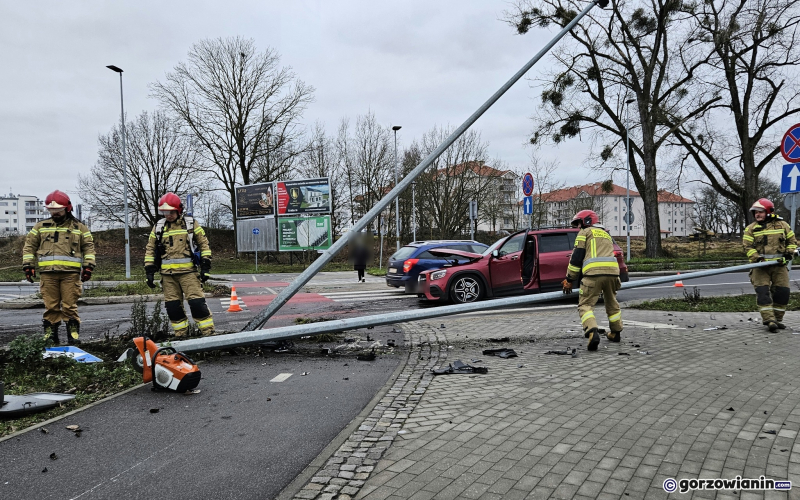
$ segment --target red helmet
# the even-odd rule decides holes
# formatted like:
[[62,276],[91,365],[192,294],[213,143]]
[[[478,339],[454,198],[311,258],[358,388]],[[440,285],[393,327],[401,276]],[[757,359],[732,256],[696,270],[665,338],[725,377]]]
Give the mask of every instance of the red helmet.
[[54,210],[65,208],[67,212],[71,212],[73,209],[70,199],[67,194],[59,190],[55,190],[49,194],[46,198],[45,203],[45,208],[49,209]]
[[761,198],[754,203],[750,209],[751,212],[754,212],[758,210],[763,210],[768,215],[774,214],[774,204],[769,200],[765,198]]
[[158,200],[158,211],[177,211],[179,215],[183,211],[183,206],[180,197],[170,191],[164,195]]
[[573,218],[571,224],[574,227],[587,227],[599,223],[599,217],[594,211],[590,210],[582,210],[577,213]]

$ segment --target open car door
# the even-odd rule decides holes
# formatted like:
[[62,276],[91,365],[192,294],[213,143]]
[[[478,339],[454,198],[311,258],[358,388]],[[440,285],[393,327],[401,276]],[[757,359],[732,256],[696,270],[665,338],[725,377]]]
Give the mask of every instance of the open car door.
[[528,234],[524,244],[520,261],[520,269],[522,285],[525,290],[538,290],[539,286],[539,256],[536,235]]

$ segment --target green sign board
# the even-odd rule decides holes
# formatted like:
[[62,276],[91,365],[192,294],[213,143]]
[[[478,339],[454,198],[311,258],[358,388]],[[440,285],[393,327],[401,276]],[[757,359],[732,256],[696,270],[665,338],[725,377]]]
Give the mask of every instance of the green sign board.
[[332,245],[330,215],[325,216],[309,217],[279,217],[278,222],[278,231],[279,251],[296,251],[314,249],[327,249]]

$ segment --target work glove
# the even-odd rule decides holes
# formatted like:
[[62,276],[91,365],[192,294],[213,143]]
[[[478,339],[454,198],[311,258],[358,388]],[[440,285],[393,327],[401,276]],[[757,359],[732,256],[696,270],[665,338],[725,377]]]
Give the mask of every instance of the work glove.
[[794,253],[792,252],[788,252],[788,251],[783,254],[784,261],[787,262],[792,262],[792,261],[794,257]]
[[564,294],[571,294],[573,290],[572,287],[573,287],[572,283],[568,281],[566,279],[562,281],[562,290]]
[[211,271],[211,260],[206,258],[202,258],[200,266],[200,282],[205,283],[211,277],[207,274]]
[[757,258],[756,262],[758,263],[759,262],[764,262],[765,260],[765,258],[764,257],[759,255]]
[[81,279],[82,283],[90,280],[92,276],[93,271],[93,267],[89,265],[82,267]]
[[157,266],[153,265],[145,265],[146,279],[146,285],[152,289],[156,287],[154,280],[155,279],[154,274],[158,270]]
[[32,283],[34,282],[34,278],[36,274],[35,269],[32,265],[26,265],[22,267],[26,277],[26,280]]

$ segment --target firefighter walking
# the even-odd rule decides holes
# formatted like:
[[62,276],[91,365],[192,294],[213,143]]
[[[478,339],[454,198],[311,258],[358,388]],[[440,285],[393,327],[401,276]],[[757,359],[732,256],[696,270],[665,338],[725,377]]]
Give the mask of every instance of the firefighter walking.
[[40,289],[45,308],[43,316],[43,330],[45,339],[57,345],[60,344],[58,331],[62,321],[66,323],[67,343],[71,345],[79,342],[80,320],[78,313],[77,302],[82,294],[82,282],[90,280],[95,266],[95,250],[92,236],[88,228],[73,216],[71,201],[66,193],[56,190],[46,196],[45,207],[52,216],[48,219],[40,221],[28,232],[23,250],[23,270],[28,281],[33,283],[36,272],[35,265],[37,261],[40,275]]
[[790,298],[789,273],[786,263],[792,261],[798,243],[790,225],[774,212],[774,204],[766,198],[761,198],[754,203],[750,210],[756,220],[744,230],[743,241],[744,249],[750,262],[781,261],[781,265],[775,265],[750,270],[750,279],[755,289],[757,301],[763,324],[772,332],[786,328],[782,321]]
[[[211,265],[211,251],[204,230],[191,216],[183,215],[183,206],[179,197],[173,193],[167,193],[158,200],[158,212],[164,216],[151,231],[146,249],[145,266],[148,287],[155,288],[154,278],[155,272],[160,272],[166,311],[176,336],[186,336],[189,325],[183,303],[185,297],[188,302],[192,317],[203,336],[214,334],[214,328],[212,315],[206,303],[201,284],[207,281]],[[199,264],[199,278],[197,272],[197,264]]]
[[620,342],[623,327],[620,308],[615,296],[621,286],[619,265],[615,256],[612,238],[599,222],[599,217],[594,211],[584,210],[577,213],[571,222],[572,226],[581,228],[576,238],[574,247],[567,270],[567,278],[561,283],[564,294],[572,293],[574,282],[580,282],[578,311],[585,336],[589,339],[587,350],[596,351],[601,340],[593,309],[602,292],[611,331],[606,334],[609,341]]

